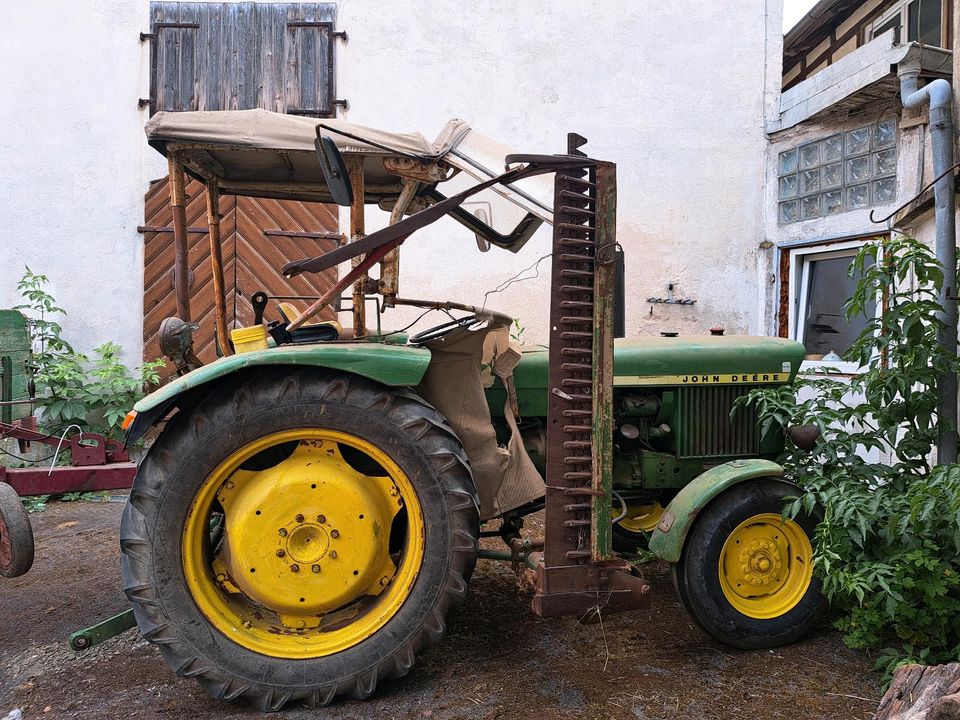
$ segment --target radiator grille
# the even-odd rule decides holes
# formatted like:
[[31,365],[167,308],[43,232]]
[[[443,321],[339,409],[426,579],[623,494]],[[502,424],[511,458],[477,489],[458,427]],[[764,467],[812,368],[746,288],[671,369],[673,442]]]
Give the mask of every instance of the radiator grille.
[[753,456],[759,453],[759,430],[755,410],[751,408],[740,408],[731,419],[730,413],[736,398],[747,394],[753,388],[742,386],[717,386],[679,387],[679,422],[677,446],[679,457],[740,456]]

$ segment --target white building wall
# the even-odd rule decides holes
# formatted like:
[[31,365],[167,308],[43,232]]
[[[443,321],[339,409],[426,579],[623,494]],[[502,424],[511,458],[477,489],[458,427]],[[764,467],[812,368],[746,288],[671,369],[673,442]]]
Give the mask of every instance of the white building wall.
[[[631,335],[669,329],[691,334],[719,324],[731,332],[763,332],[756,271],[762,259],[766,138],[762,129],[779,89],[781,0],[704,0],[681,4],[558,0],[521,3],[487,0],[374,3],[345,0],[339,3],[338,28],[349,32],[349,43],[338,46],[338,96],[350,99],[350,110],[341,114],[354,122],[433,135],[451,117],[467,118],[477,130],[525,152],[563,152],[567,130],[588,136],[590,154],[618,163],[619,238],[627,257],[627,333]],[[64,333],[83,351],[110,338],[123,344],[132,363],[140,358],[142,326],[142,238],[138,233],[148,181],[165,173],[163,159],[145,144],[142,127],[148,116],[136,103],[149,92],[149,48],[137,35],[149,30],[148,1],[41,0],[0,4],[0,221],[0,307],[17,303],[15,285],[25,265],[49,275],[56,298],[69,312]],[[550,231],[545,228],[516,256],[494,249],[484,255],[460,226],[444,219],[441,226],[409,241],[402,251],[402,295],[480,303],[485,292],[549,252]],[[537,280],[516,284],[487,304],[518,314],[530,340],[544,340],[548,305],[546,261]],[[677,296],[697,299],[688,307],[647,304],[647,297],[665,296],[672,281]],[[367,230],[382,224],[386,215],[372,207]],[[386,323],[395,327],[407,316],[397,309]]]
[[142,128],[148,114],[138,109],[137,99],[148,94],[148,52],[138,33],[149,30],[148,3],[86,0],[38,0],[28,3],[0,2],[0,239],[0,308],[17,304],[16,284],[26,267],[49,276],[52,293],[69,314],[63,324],[65,336],[83,352],[110,339],[122,344],[129,362],[138,363],[142,352],[143,241],[136,228],[143,218],[143,198],[155,152],[146,145]]
[[[566,131],[575,131],[589,138],[588,153],[618,165],[618,238],[626,253],[627,335],[648,334],[667,329],[694,334],[720,324],[730,333],[759,332],[756,274],[757,248],[763,237],[764,117],[779,86],[781,3],[775,0],[727,0],[678,4],[560,0],[519,3],[473,0],[452,5],[441,1],[379,3],[375,12],[362,0],[340,1],[337,26],[350,34],[338,55],[338,95],[350,101],[350,121],[401,130],[418,129],[431,138],[451,116],[468,120],[475,129],[523,152],[565,152]],[[401,251],[401,295],[482,303],[485,293],[550,251],[550,230],[546,226],[515,256],[496,249],[480,254],[471,236],[452,221],[448,220],[408,241]],[[540,277],[488,298],[490,307],[518,314],[529,340],[544,340],[548,308],[548,262],[543,262]],[[672,281],[676,296],[697,299],[694,306],[649,305],[648,297],[665,297]],[[384,222],[382,211],[368,210],[368,230]],[[386,325],[397,326],[411,314],[391,311]]]

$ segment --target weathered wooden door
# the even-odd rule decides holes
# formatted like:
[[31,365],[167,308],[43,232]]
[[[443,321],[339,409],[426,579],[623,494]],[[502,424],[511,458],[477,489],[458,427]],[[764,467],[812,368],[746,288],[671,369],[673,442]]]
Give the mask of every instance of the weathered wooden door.
[[[337,214],[334,206],[311,203],[230,196],[221,196],[220,201],[221,225],[228,328],[250,325],[254,317],[249,297],[261,289],[271,296],[319,297],[336,282],[336,269],[317,274],[305,273],[289,280],[281,275],[280,268],[289,260],[319,255],[337,247]],[[160,354],[157,332],[163,319],[176,314],[173,274],[174,249],[171,211],[166,178],[153,182],[145,197],[144,248],[144,359],[156,359]],[[195,337],[195,348],[201,360],[208,362],[216,357],[213,289],[203,185],[195,180],[187,185],[187,211],[191,305],[192,319],[201,326]],[[275,302],[271,301],[267,307],[266,319],[278,319]],[[325,320],[334,317],[329,309],[318,317]],[[293,304],[304,308],[310,302],[293,300]]]

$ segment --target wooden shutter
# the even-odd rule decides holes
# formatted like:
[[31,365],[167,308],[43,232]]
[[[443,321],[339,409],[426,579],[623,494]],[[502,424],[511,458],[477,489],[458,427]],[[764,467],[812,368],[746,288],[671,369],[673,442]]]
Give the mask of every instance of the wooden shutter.
[[335,3],[255,3],[151,2],[151,114],[159,110],[232,110],[256,108],[330,118],[335,115],[334,84]]

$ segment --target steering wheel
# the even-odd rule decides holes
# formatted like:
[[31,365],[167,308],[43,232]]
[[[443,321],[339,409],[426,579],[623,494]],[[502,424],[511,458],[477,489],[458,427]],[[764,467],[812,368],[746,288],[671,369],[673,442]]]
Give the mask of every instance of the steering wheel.
[[421,345],[444,337],[458,330],[467,330],[475,328],[487,323],[493,329],[510,326],[513,322],[513,318],[505,314],[490,310],[484,310],[483,312],[464,316],[427,329],[410,337],[408,342],[412,345]]

